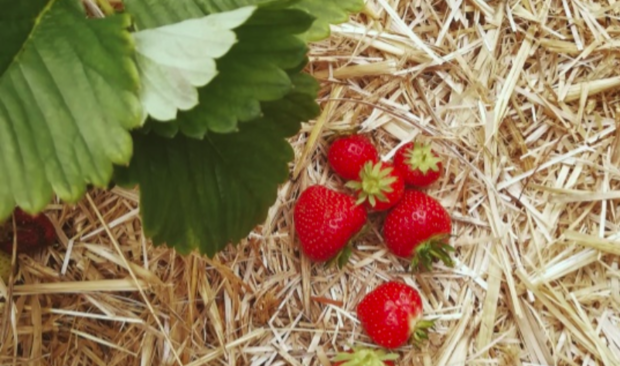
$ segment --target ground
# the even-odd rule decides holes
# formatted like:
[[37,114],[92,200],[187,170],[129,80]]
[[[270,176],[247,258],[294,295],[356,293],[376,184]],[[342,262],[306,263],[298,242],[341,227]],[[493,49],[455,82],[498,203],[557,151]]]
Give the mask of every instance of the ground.
[[[20,273],[26,284],[13,287],[15,313],[3,326],[4,342],[0,347],[0,365],[9,362],[14,354],[42,365],[279,365],[327,365],[335,352],[352,343],[372,346],[356,319],[355,306],[372,287],[391,279],[402,280],[421,291],[427,317],[437,319],[437,326],[426,346],[399,348],[400,365],[620,365],[620,277],[618,258],[620,136],[618,132],[620,5],[617,1],[491,1],[369,0],[365,12],[334,28],[331,39],[311,46],[309,71],[322,81],[319,101],[324,112],[290,141],[297,154],[291,166],[291,180],[283,185],[266,221],[238,246],[231,246],[213,259],[192,255],[184,257],[166,248],[153,248],[141,233],[137,193],[116,188],[110,192],[93,191],[77,206],[52,205],[47,212],[63,235],[58,246],[22,260]],[[390,254],[382,242],[379,216],[375,227],[358,241],[349,265],[343,270],[325,269],[300,255],[291,217],[295,199],[305,187],[317,183],[340,189],[343,184],[326,165],[326,150],[333,135],[353,129],[368,135],[379,146],[382,159],[389,160],[400,145],[418,136],[432,142],[446,162],[446,174],[427,191],[446,207],[454,220],[455,269],[437,265],[432,272],[414,275],[407,271],[407,262]]]

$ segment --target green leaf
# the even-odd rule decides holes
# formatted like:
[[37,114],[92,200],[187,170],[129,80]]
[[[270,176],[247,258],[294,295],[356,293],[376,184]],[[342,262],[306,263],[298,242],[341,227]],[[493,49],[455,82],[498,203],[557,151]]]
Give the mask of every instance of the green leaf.
[[[295,35],[305,32],[311,26],[313,18],[303,11],[270,7],[262,7],[257,9],[247,22],[235,29],[238,41],[226,55],[217,60],[218,75],[207,85],[199,89],[199,104],[191,110],[179,113],[172,127],[149,119],[149,127],[164,136],[174,136],[178,130],[191,137],[201,138],[209,131],[225,133],[237,131],[238,123],[256,119],[261,115],[260,103],[282,99],[290,91],[292,84],[286,70],[297,67],[306,59],[307,45]],[[149,25],[159,26],[172,21],[178,21],[179,12],[186,15],[190,8],[198,18],[203,15],[211,1],[195,1],[193,7],[185,0],[176,13],[167,7],[168,1],[162,0],[161,7],[144,7],[144,0],[127,0],[126,7],[135,17],[139,28]]]
[[228,53],[217,62],[219,74],[213,81],[199,91],[200,104],[192,110],[180,113],[175,123],[184,134],[200,139],[209,131],[224,133],[236,131],[239,123],[255,119],[261,115],[260,102],[273,101],[283,98],[292,89],[292,83],[286,71],[297,66],[305,59],[307,50],[306,44],[294,35],[308,28],[312,20],[307,14],[296,10],[274,10],[258,9],[246,23],[236,30],[238,42]]
[[312,42],[322,40],[330,36],[330,24],[338,24],[348,22],[350,14],[360,12],[364,7],[364,0],[301,0],[292,7],[301,9],[313,15],[316,19],[312,26],[302,37],[305,41]]
[[138,182],[140,186],[141,210],[145,234],[158,244],[163,243],[173,246],[181,253],[186,253],[197,247],[201,252],[212,256],[228,243],[235,243],[248,234],[256,224],[265,219],[267,211],[276,199],[277,186],[288,178],[287,164],[293,157],[292,149],[269,121],[257,121],[245,124],[236,134],[208,134],[203,141],[179,135],[170,139],[151,134],[134,134],[136,152],[129,169],[119,172],[118,181],[124,183]]
[[[179,1],[161,0],[156,7],[146,0],[126,0],[126,6],[135,18],[139,28],[155,27],[181,21],[189,17],[199,17],[205,14],[227,11],[250,5],[261,6],[249,21],[236,30],[239,41],[227,55],[217,61],[219,75],[208,85],[199,91],[200,104],[192,110],[179,114],[174,126],[159,124],[152,120],[149,127],[163,136],[173,137],[179,130],[190,137],[201,138],[209,131],[225,133],[236,131],[239,123],[260,117],[260,103],[279,99],[290,90],[290,82],[283,71],[293,68],[304,60],[307,49],[302,39],[316,40],[329,35],[329,24],[346,21],[350,12],[361,10],[364,4],[362,0],[329,1],[325,0],[275,1],[245,0],[183,0]],[[281,9],[285,5],[302,10]],[[305,32],[312,26],[311,32]]]
[[254,11],[256,7],[245,7],[232,11],[209,15],[205,17],[189,19],[181,22],[156,28],[143,30],[133,34],[136,46],[136,58],[140,72],[141,84],[141,100],[144,108],[143,119],[149,115],[154,119],[161,121],[168,121],[176,118],[177,110],[189,110],[199,104],[197,88],[208,84],[218,73],[214,60],[225,55],[236,42],[236,35],[232,30],[245,22]]
[[82,196],[88,183],[104,188],[110,180],[114,164],[127,164],[132,154],[132,140],[128,130],[140,126],[141,106],[138,96],[138,74],[133,58],[134,50],[130,34],[127,30],[131,22],[127,14],[101,19],[87,19],[79,0],[52,1],[33,0],[25,1],[0,0],[0,127],[0,220],[9,216],[16,204],[29,213],[39,212],[47,205],[55,192],[62,200],[74,202]]
[[318,82],[311,75],[300,73],[291,75],[291,79],[293,83],[293,88],[289,94],[279,101],[261,103],[261,108],[265,115],[277,122],[276,127],[280,132],[283,137],[289,137],[294,135],[300,130],[300,122],[309,120],[320,114],[320,109],[316,101],[319,88]]
[[299,36],[304,40],[312,42],[327,38],[330,34],[330,24],[339,24],[348,21],[350,14],[360,12],[364,6],[364,0],[301,0],[285,1],[263,0],[159,0],[156,7],[148,0],[126,0],[127,7],[131,13],[135,15],[142,27],[149,28],[177,22],[206,14],[228,11],[251,5],[289,7],[303,10],[313,16],[316,20],[308,31]]
[[[284,138],[299,129],[300,121],[306,121],[318,115],[319,109],[315,101],[318,85],[309,75],[300,74],[290,76],[296,83],[292,91],[284,98],[263,107],[265,117],[241,125],[239,132],[224,134],[208,133],[203,140],[192,139],[180,134],[170,139],[151,134],[134,133],[136,152],[129,168],[117,167],[115,182],[125,186],[140,185],[141,212],[145,234],[153,239],[155,244],[166,244],[176,247],[179,252],[186,253],[196,248],[212,257],[228,243],[236,243],[266,218],[268,209],[275,201],[278,186],[288,178],[288,164],[293,158],[292,149]],[[299,102],[298,109],[290,108],[295,101]]]

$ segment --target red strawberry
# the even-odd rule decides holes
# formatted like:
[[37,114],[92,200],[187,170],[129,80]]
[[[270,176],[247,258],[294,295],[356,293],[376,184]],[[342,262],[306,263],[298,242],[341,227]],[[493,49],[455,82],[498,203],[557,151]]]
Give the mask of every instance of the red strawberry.
[[407,190],[402,199],[388,214],[383,225],[383,233],[387,247],[396,255],[407,258],[413,256],[412,265],[414,269],[421,263],[426,269],[430,269],[432,262],[437,259],[442,260],[446,265],[453,266],[449,253],[454,250],[446,241],[451,236],[451,219],[444,207],[436,200],[423,192],[415,190]]
[[394,362],[391,360],[397,360],[398,355],[393,353],[387,354],[382,350],[376,350],[359,348],[355,348],[344,353],[340,353],[335,357],[333,366],[394,366]]
[[413,288],[403,283],[392,281],[380,285],[364,297],[357,307],[357,314],[362,326],[366,332],[375,343],[387,349],[393,349],[403,346],[413,337],[414,344],[428,338],[426,331],[433,326],[433,322],[421,320],[423,309],[422,302],[418,292]]
[[360,171],[365,163],[369,161],[376,162],[379,160],[378,153],[374,145],[365,137],[361,135],[350,135],[350,136],[338,138],[331,145],[328,151],[328,160],[330,165],[335,172],[343,178],[347,180],[351,180],[358,179]]
[[[300,240],[302,249],[306,256],[315,261],[326,261],[332,259],[342,259],[341,264],[346,262],[349,251],[344,251],[350,239],[362,229],[367,219],[367,212],[361,205],[357,205],[354,198],[319,185],[314,185],[307,188],[299,197],[294,210],[295,230]],[[345,254],[343,258],[339,258],[341,253]]]
[[394,157],[394,164],[404,177],[406,184],[419,187],[426,187],[437,181],[441,174],[443,168],[442,163],[437,154],[432,150],[430,145],[425,145],[411,142],[398,149]]
[[[14,212],[17,230],[17,253],[24,253],[31,252],[52,244],[56,239],[56,233],[53,225],[47,216],[40,214],[32,216],[17,208]],[[8,253],[12,253],[13,240],[14,234],[12,220],[8,219],[0,228],[0,249]]]
[[403,195],[405,190],[404,181],[402,175],[396,170],[392,164],[384,162],[376,162],[378,163],[367,162],[360,173],[358,180],[350,181],[346,184],[347,187],[355,189],[358,196],[357,204],[366,203],[367,208],[377,211],[382,211],[390,209],[399,202]]

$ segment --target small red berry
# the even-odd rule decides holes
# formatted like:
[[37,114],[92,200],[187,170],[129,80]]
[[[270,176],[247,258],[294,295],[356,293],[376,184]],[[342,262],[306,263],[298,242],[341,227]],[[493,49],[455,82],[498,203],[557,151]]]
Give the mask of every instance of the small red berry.
[[392,281],[379,286],[366,295],[358,305],[357,314],[362,326],[373,342],[387,349],[392,349],[404,346],[412,337],[415,343],[427,338],[426,330],[433,326],[432,322],[421,320],[423,313],[423,307],[421,298],[416,290],[412,287],[400,282]]
[[357,205],[354,198],[319,185],[313,185],[304,190],[298,199],[294,209],[295,230],[301,243],[301,247],[305,255],[314,261],[326,261],[332,259],[340,254],[348,254],[343,251],[352,237],[360,231],[366,223],[367,215],[366,211],[361,205]]
[[349,180],[358,179],[360,170],[362,169],[365,163],[369,161],[376,162],[379,160],[378,153],[375,147],[368,138],[361,135],[352,135],[336,139],[331,145],[328,151],[328,161],[333,170],[344,179]]
[[419,187],[426,187],[437,181],[441,174],[443,169],[442,162],[436,153],[432,150],[430,145],[424,145],[420,143],[415,143],[411,142],[398,149],[394,157],[394,166],[400,171],[404,178],[406,184]]
[[387,214],[383,227],[384,239],[389,250],[398,256],[408,258],[413,256],[412,267],[417,268],[419,264],[423,265],[426,269],[430,269],[432,262],[438,259],[442,261],[447,265],[452,266],[453,262],[448,253],[454,250],[446,241],[451,236],[451,218],[443,206],[435,199],[423,192],[415,190],[407,190],[400,202]]

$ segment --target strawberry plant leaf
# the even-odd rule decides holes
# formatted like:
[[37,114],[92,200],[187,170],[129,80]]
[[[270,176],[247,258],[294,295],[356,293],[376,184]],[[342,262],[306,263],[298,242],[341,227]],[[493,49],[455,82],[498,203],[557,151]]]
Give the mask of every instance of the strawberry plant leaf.
[[[148,127],[165,136],[174,136],[179,130],[186,135],[195,138],[203,138],[208,131],[224,133],[237,131],[239,122],[249,121],[257,118],[261,115],[260,102],[280,100],[291,90],[292,84],[286,70],[298,67],[306,58],[307,48],[306,43],[296,36],[309,28],[313,20],[311,16],[300,10],[283,9],[270,7],[259,7],[244,24],[235,29],[238,41],[225,56],[217,60],[218,75],[207,85],[199,89],[199,104],[191,110],[179,112],[175,121],[169,122],[174,126],[157,126],[161,123],[151,119]],[[141,13],[135,16],[139,28],[144,28],[145,24],[159,26],[172,20],[177,20],[178,14],[173,11],[169,11],[169,18],[165,18],[157,6],[153,10],[145,9],[148,15],[150,10],[156,15],[149,17]],[[196,0],[193,6],[180,7],[184,12],[189,8],[196,12],[196,16],[204,16],[197,4],[204,4],[208,2]],[[126,5],[131,14],[138,14],[134,6],[141,4],[145,0],[128,0]],[[147,20],[144,25],[140,22],[143,18]],[[162,4],[167,5],[167,1],[162,0]]]
[[128,171],[119,173],[118,183],[138,182],[140,186],[140,206],[145,234],[153,239],[154,243],[174,246],[178,252],[185,254],[195,248],[211,257],[228,243],[235,243],[248,234],[257,223],[265,219],[266,212],[276,199],[277,186],[288,178],[287,163],[294,157],[291,149],[269,122],[257,120],[246,124],[236,133],[224,134],[210,133],[202,140],[193,139],[180,134],[171,139],[152,134],[134,133],[136,152]]
[[364,7],[364,0],[290,0],[286,1],[262,0],[170,0],[158,2],[157,7],[151,6],[151,2],[144,0],[126,0],[126,4],[129,9],[136,17],[141,25],[148,28],[155,27],[165,24],[177,22],[190,17],[200,16],[207,14],[228,11],[251,5],[287,7],[304,10],[316,19],[310,29],[304,31],[300,36],[304,40],[312,42],[327,38],[330,34],[330,24],[338,24],[348,21],[350,14],[360,12]]
[[261,103],[261,107],[265,115],[277,122],[275,126],[280,132],[283,137],[289,137],[295,135],[299,130],[301,121],[306,121],[316,116],[320,113],[320,109],[318,105],[315,101],[319,90],[319,84],[312,76],[302,73],[290,75],[294,87],[290,93],[282,99],[278,101]]
[[[293,90],[281,101],[263,103],[264,117],[240,125],[238,132],[224,134],[208,133],[203,140],[192,139],[178,133],[174,138],[165,138],[153,133],[146,134],[139,132],[134,133],[136,152],[129,167],[117,167],[115,181],[122,186],[140,185],[140,206],[145,234],[153,239],[155,245],[166,244],[174,247],[183,254],[197,248],[211,257],[229,243],[236,243],[266,218],[268,210],[275,200],[278,186],[288,178],[288,164],[293,158],[293,152],[285,138],[299,129],[300,121],[310,120],[319,114],[319,108],[315,101],[318,83],[306,74],[295,74],[290,77],[295,83]],[[291,108],[296,103],[298,109]]]
[[313,19],[302,11],[288,9],[276,10],[259,8],[247,22],[235,30],[239,42],[223,57],[217,63],[220,73],[210,84],[200,90],[200,104],[190,111],[180,114],[177,123],[181,132],[191,137],[202,138],[208,130],[223,133],[237,131],[239,123],[256,119],[261,113],[260,102],[276,101],[287,95],[292,88],[292,82],[286,70],[297,67],[306,57],[307,47],[305,43],[295,36],[310,26]]
[[287,6],[293,9],[300,9],[310,14],[316,19],[309,30],[300,35],[302,39],[312,42],[321,40],[330,36],[330,24],[339,24],[348,21],[350,14],[358,12],[362,10],[364,6],[364,0],[302,0],[282,2],[275,2],[271,0],[211,0],[203,2],[205,7],[208,12],[219,12],[234,9],[241,6],[279,3],[283,6]]
[[177,23],[140,31],[133,34],[136,46],[136,60],[139,68],[141,84],[140,97],[144,107],[143,120],[149,115],[154,119],[161,121],[169,121],[176,118],[177,110],[189,110],[199,104],[197,88],[208,84],[217,74],[215,59],[219,58],[227,53],[237,40],[233,29],[244,23],[254,11],[256,7],[245,7],[236,10],[190,19]]
[[106,187],[113,173],[113,164],[127,164],[131,158],[133,146],[129,130],[140,126],[142,110],[138,95],[139,81],[137,69],[133,60],[134,48],[129,30],[130,16],[117,15],[102,19],[87,19],[80,0],[40,0],[22,1],[0,0],[0,105],[0,175],[3,180],[0,186],[0,220],[9,216],[16,204],[29,213],[39,213],[50,201],[54,193],[64,201],[74,202],[81,198],[88,183],[101,187]]
[[340,24],[348,21],[350,14],[360,12],[364,7],[364,0],[302,0],[291,7],[304,10],[313,15],[316,19],[311,28],[305,33],[301,37],[307,41],[313,42],[322,40],[330,36],[330,24]]

